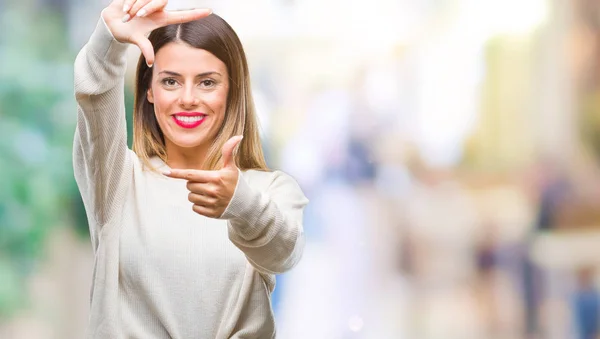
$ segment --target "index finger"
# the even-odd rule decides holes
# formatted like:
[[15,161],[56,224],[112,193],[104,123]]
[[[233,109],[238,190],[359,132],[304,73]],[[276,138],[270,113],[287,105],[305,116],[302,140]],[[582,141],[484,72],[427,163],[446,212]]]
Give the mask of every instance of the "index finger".
[[203,18],[208,16],[213,13],[211,9],[191,9],[193,10],[166,11],[166,21],[167,25],[184,23],[187,22]]
[[213,171],[200,170],[186,169],[171,169],[171,170],[163,172],[163,175],[173,178],[186,180],[194,182],[205,183],[212,182],[217,174]]

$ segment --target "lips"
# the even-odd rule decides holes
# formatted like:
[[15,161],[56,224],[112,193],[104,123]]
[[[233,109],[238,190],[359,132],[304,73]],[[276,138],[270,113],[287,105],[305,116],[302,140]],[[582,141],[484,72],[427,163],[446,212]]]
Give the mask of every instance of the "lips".
[[180,112],[173,115],[172,116],[175,123],[179,126],[183,128],[189,129],[198,127],[205,121],[206,115],[202,113],[196,112]]

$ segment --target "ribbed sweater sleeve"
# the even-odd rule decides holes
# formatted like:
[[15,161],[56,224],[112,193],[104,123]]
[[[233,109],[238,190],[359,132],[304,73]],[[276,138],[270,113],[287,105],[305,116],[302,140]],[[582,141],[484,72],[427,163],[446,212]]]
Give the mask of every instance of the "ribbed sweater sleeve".
[[99,229],[108,223],[121,203],[129,181],[126,174],[132,170],[132,163],[127,145],[126,119],[124,101],[124,78],[126,67],[125,53],[128,46],[115,40],[101,18],[89,41],[77,55],[74,68],[74,89],[78,107],[78,111],[73,153],[74,173],[87,213],[90,224],[90,230],[93,246],[97,249]]
[[261,192],[251,187],[241,175],[240,177],[234,195],[229,205],[221,217],[228,220],[228,231],[230,240],[244,253],[251,264],[260,272],[270,274],[280,274],[290,269],[297,264],[302,255],[304,244],[303,221],[303,211],[308,201],[296,181],[290,176],[280,171],[275,171],[271,182],[265,191]]

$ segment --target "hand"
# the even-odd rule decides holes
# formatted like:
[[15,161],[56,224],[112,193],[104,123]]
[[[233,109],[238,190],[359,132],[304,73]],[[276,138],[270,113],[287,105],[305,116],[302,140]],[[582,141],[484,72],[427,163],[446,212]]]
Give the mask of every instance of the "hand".
[[242,139],[242,136],[235,136],[228,140],[223,146],[222,150],[223,168],[219,170],[213,171],[186,169],[173,169],[169,172],[162,173],[169,177],[183,179],[187,180],[187,188],[190,192],[188,196],[188,200],[193,203],[193,210],[197,213],[201,215],[213,218],[218,218],[222,215],[229,204],[235,191],[239,177],[238,169],[233,158],[233,151]]
[[208,16],[213,12],[209,9],[199,9],[176,11],[165,11],[168,0],[114,0],[111,4],[102,11],[102,17],[116,40],[123,43],[130,43],[138,46],[145,58],[148,65],[151,67],[154,62],[154,53],[152,45],[147,37],[152,30],[168,25],[188,22]]

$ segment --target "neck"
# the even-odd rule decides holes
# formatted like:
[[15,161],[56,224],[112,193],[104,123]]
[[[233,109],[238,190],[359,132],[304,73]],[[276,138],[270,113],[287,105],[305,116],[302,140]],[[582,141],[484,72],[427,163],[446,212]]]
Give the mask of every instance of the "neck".
[[166,146],[167,160],[167,164],[170,168],[177,169],[196,169],[198,170],[203,169],[203,165],[207,155],[208,151],[208,147],[204,147],[200,146],[192,148],[184,148],[174,145],[168,142]]

